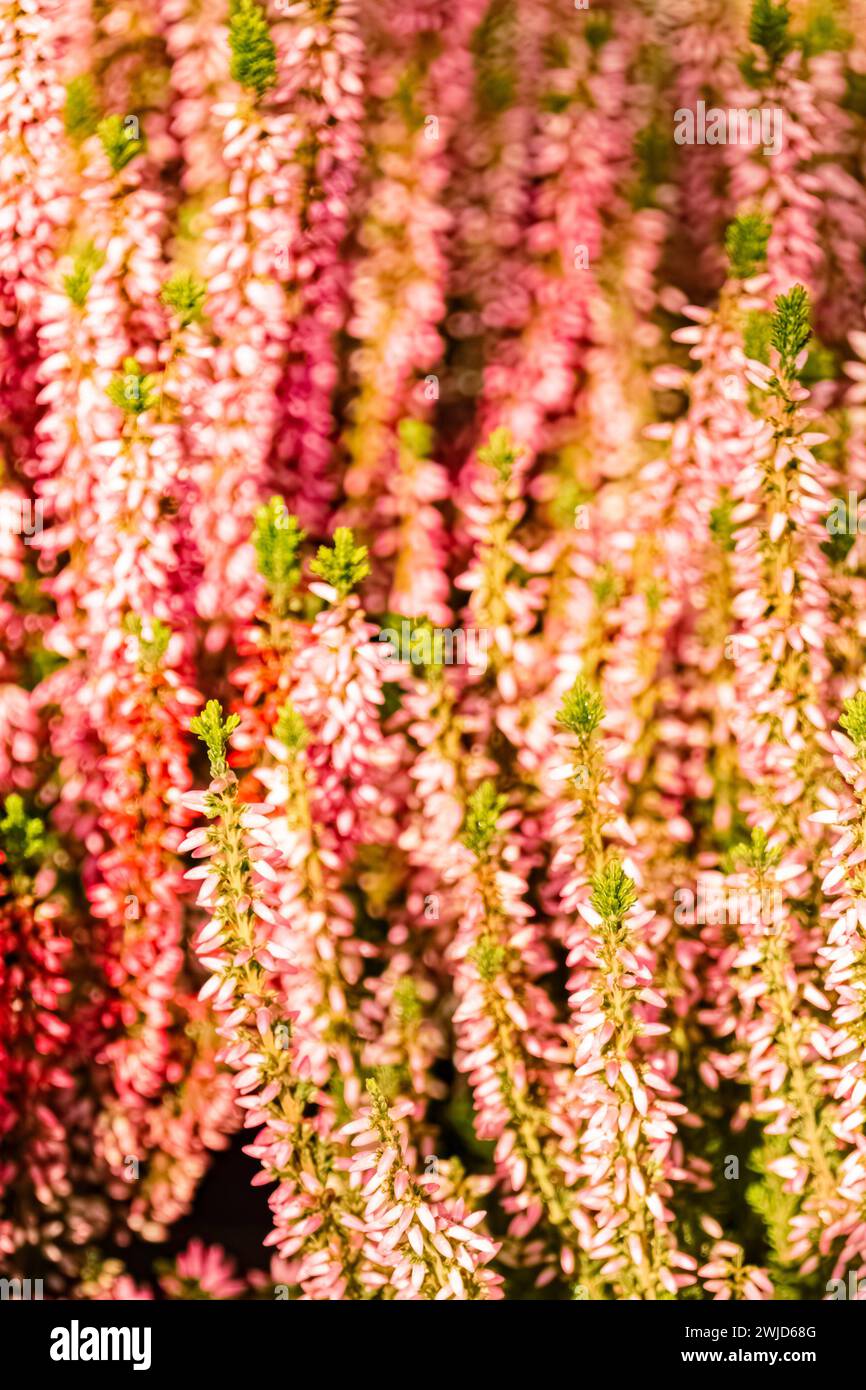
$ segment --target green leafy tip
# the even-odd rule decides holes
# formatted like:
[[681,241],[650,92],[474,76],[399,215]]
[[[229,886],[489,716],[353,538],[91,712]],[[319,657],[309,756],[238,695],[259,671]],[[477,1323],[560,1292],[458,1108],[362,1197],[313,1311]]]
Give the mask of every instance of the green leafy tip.
[[810,317],[810,303],[808,293],[801,284],[796,284],[787,295],[778,295],[771,324],[771,344],[779,353],[782,373],[787,376],[794,375],[797,358],[806,346],[811,336]]
[[289,701],[280,708],[274,730],[277,739],[291,752],[302,752],[309,744],[309,733],[302,717]]
[[759,213],[749,213],[738,216],[728,227],[725,239],[725,248],[729,259],[732,276],[739,279],[747,279],[756,273],[757,268],[765,261],[771,228],[765,218]]
[[408,660],[412,665],[429,674],[435,673],[453,660],[455,634],[436,628],[426,616],[410,618],[388,611],[383,617],[378,639],[390,654],[400,660]]
[[66,90],[66,99],[64,111],[64,123],[67,134],[74,143],[79,144],[96,132],[100,119],[100,111],[95,86],[90,74],[83,74],[69,81]]
[[206,286],[189,273],[178,273],[165,283],[160,293],[161,302],[175,314],[182,329],[194,322],[200,322],[203,316],[203,306],[206,295]]
[[507,959],[506,948],[489,933],[484,933],[470,952],[469,957],[473,962],[480,977],[484,981],[490,983],[503,973]]
[[599,566],[592,581],[592,591],[598,607],[604,609],[618,600],[621,590],[621,580],[609,563],[605,563]]
[[632,204],[636,210],[655,205],[658,187],[668,181],[671,156],[670,134],[657,123],[650,123],[636,134],[634,148],[636,168],[636,180],[630,196]]
[[84,306],[91,288],[94,275],[105,262],[105,254],[94,246],[92,242],[82,247],[75,255],[72,272],[64,277],[64,288],[71,301],[80,309]]
[[620,860],[614,856],[592,877],[591,905],[605,921],[620,923],[637,900],[637,896],[634,881],[626,872]]
[[861,116],[866,116],[866,74],[850,70],[846,74],[846,93],[842,103],[843,108],[852,111]]
[[113,114],[99,121],[96,129],[112,168],[115,173],[119,172],[145,149],[144,141],[138,133],[139,125],[137,118]]
[[402,1022],[408,1024],[417,1023],[423,1018],[424,1012],[422,1001],[419,996],[416,981],[409,975],[405,975],[396,984],[393,994],[393,1002],[397,1015]]
[[420,459],[429,457],[432,449],[433,432],[430,426],[423,422],[412,418],[403,418],[398,425],[398,435],[401,445],[413,456]]
[[557,715],[557,722],[585,744],[602,722],[605,712],[602,697],[590,687],[583,677],[579,676],[570,690],[564,695],[560,709]]
[[610,14],[601,13],[592,15],[584,21],[584,35],[586,42],[591,49],[596,52],[610,40],[613,34],[613,23]]
[[859,751],[866,753],[866,692],[858,691],[855,695],[844,702],[843,712],[840,718],[840,724]]
[[485,446],[478,450],[478,459],[493,468],[503,483],[507,484],[511,479],[514,465],[524,451],[520,446],[516,446],[509,431],[502,426],[492,432]]
[[107,394],[114,404],[127,414],[137,416],[152,408],[157,403],[158,395],[156,388],[157,376],[143,373],[136,359],[124,358],[123,373],[115,376],[107,388]]
[[765,831],[759,827],[754,827],[749,842],[741,842],[732,849],[729,861],[733,867],[743,864],[758,875],[763,875],[775,866],[781,858],[781,848],[771,845]]
[[735,544],[735,525],[732,518],[734,503],[730,495],[724,494],[716,507],[711,510],[709,518],[709,528],[713,537],[722,550],[726,552],[733,551]]
[[772,314],[762,310],[753,310],[747,316],[743,333],[743,349],[747,358],[768,364],[771,341],[772,321]]
[[280,617],[285,617],[289,611],[291,600],[300,580],[302,570],[301,547],[306,535],[295,516],[288,513],[284,500],[275,494],[256,513],[253,540],[259,570],[266,583],[274,609]]
[[265,10],[256,0],[231,0],[229,26],[229,41],[232,54],[230,69],[232,78],[242,86],[254,92],[258,98],[277,83],[276,48],[270,36]]
[[227,770],[226,751],[231,736],[240,723],[239,715],[233,714],[224,719],[220,702],[212,699],[208,701],[202,713],[191,720],[190,729],[206,746],[208,752],[211,770],[215,778],[224,776]]
[[787,3],[774,4],[772,0],[753,0],[749,26],[749,40],[755,45],[763,49],[772,67],[778,65],[792,48],[793,44],[789,31],[789,15]]
[[850,48],[853,42],[853,34],[838,23],[838,17],[834,9],[836,0],[815,0],[809,7],[805,28],[799,41],[805,55],[811,57],[825,52],[844,51]]
[[22,798],[17,794],[10,794],[4,801],[4,815],[0,822],[0,845],[10,865],[16,869],[22,869],[28,860],[38,860],[45,851],[45,827],[41,819],[27,815]]
[[378,1120],[388,1120],[388,1110],[386,1098],[378,1081],[373,1077],[367,1077],[365,1087],[370,1098],[374,1114]]
[[499,819],[507,804],[507,795],[497,793],[495,783],[491,780],[485,780],[468,798],[461,836],[462,843],[480,858],[486,856],[497,830]]
[[471,39],[471,48],[474,58],[476,97],[484,112],[494,115],[508,109],[513,103],[516,96],[514,14],[512,5],[505,3],[490,5]]
[[333,547],[320,546],[316,559],[311,564],[311,571],[336,590],[341,598],[346,597],[370,572],[367,556],[367,547],[362,545],[356,546],[351,529],[342,527],[335,530]]
[[123,622],[125,630],[138,639],[140,665],[147,670],[155,670],[162,662],[172,635],[172,629],[157,618],[152,618],[145,623],[137,614],[128,614]]

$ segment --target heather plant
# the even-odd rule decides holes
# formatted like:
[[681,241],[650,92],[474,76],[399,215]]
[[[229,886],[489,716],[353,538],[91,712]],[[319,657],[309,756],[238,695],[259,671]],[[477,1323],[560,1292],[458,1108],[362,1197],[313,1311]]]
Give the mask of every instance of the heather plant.
[[[859,5],[541,0],[162,0],[141,12],[124,0],[33,0],[0,18],[0,1076],[0,1275],[42,1278],[52,1300],[807,1300],[858,1288],[866,1259],[866,542],[856,514],[866,491],[866,105]],[[202,1216],[206,1174],[229,1204],[239,1164],[258,1214],[238,1250]]]

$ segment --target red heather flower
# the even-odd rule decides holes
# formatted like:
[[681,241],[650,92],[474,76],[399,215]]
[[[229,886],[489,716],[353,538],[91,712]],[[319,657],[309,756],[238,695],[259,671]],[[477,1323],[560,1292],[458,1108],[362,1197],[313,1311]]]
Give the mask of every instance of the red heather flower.
[[108,1205],[104,1197],[79,1198],[80,1184],[105,1183],[105,1173],[89,1159],[82,1161],[82,1138],[92,1136],[93,1102],[83,1089],[93,1076],[93,1052],[98,1040],[88,1023],[86,1006],[74,994],[83,964],[73,943],[75,919],[58,883],[42,821],[27,815],[19,795],[7,797],[0,823],[0,1133],[3,1139],[3,1159],[0,1163],[0,1246],[11,1268],[18,1268],[18,1250],[39,1240],[47,1260],[62,1264],[75,1241],[102,1236],[107,1224]]
[[120,992],[119,1012],[124,1034],[108,1050],[120,1100],[156,1096],[172,1076],[171,1050],[172,1002],[182,970],[182,866],[175,853],[185,818],[179,796],[189,784],[188,750],[181,732],[198,700],[195,692],[182,688],[175,672],[161,667],[169,634],[158,626],[150,639],[140,624],[138,636],[131,636],[127,645],[138,652],[138,664],[127,669],[126,687],[107,700],[104,726],[106,753],[100,765],[107,783],[101,821],[111,845],[98,859],[89,894],[93,914],[110,924],[105,971],[110,984]]

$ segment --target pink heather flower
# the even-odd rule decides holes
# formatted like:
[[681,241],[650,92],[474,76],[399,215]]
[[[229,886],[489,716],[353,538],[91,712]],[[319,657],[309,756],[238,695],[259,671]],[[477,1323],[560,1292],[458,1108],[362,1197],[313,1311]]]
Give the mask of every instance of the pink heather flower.
[[717,1301],[741,1300],[752,1301],[772,1300],[773,1296],[773,1286],[765,1270],[745,1263],[743,1249],[734,1242],[723,1238],[722,1228],[714,1218],[703,1216],[700,1225],[713,1240],[708,1259],[697,1271],[707,1292]]
[[[506,331],[521,327],[528,306],[518,250],[529,222],[529,179],[532,172],[531,146],[546,16],[536,0],[530,0],[520,14],[506,9],[492,13],[481,31],[486,41],[484,58],[474,61],[471,49],[463,60],[455,43],[453,69],[456,84],[450,94],[443,92],[446,111],[454,120],[454,159],[458,170],[471,170],[471,177],[453,179],[447,203],[453,214],[450,253],[452,294],[461,307],[460,319],[452,326],[464,352],[467,339],[489,347]],[[474,1],[456,6],[452,22],[458,25],[459,42],[467,48],[486,15],[486,5]],[[503,100],[485,98],[505,69],[509,79]]]
[[[778,113],[779,148],[770,159],[764,156],[760,146],[728,144],[723,155],[732,168],[730,188],[735,209],[760,205],[771,219],[772,227],[767,253],[771,295],[788,292],[796,282],[804,283],[816,299],[816,319],[822,335],[842,340],[857,323],[864,278],[855,249],[862,235],[866,206],[863,189],[847,171],[851,139],[851,117],[839,107],[845,81],[838,53],[827,52],[807,58],[796,48],[781,61],[756,92],[743,85],[739,74],[723,105],[748,109],[757,104]],[[815,216],[829,219],[828,237],[819,239],[815,234]],[[766,58],[757,60],[766,73]]]
[[33,765],[39,753],[41,732],[37,712],[29,692],[13,682],[0,685],[0,786],[4,791],[27,788],[33,784]]
[[[779,815],[779,808],[796,807],[800,816],[815,793],[825,756],[816,751],[826,743],[824,708],[829,696],[830,665],[827,652],[834,637],[827,596],[828,562],[822,547],[828,534],[823,523],[830,508],[831,471],[812,452],[827,436],[813,425],[808,409],[773,408],[771,391],[769,411],[753,430],[753,460],[741,470],[731,491],[735,503],[731,516],[737,528],[733,560],[735,595],[732,606],[741,633],[733,645],[737,713],[732,722],[737,736],[742,772],[760,790],[755,807],[756,820],[768,828]],[[769,370],[750,365],[750,374],[764,393],[770,378]],[[799,405],[807,393],[791,384],[789,399]],[[778,575],[779,598],[770,598],[770,575]],[[777,491],[777,480],[783,471],[787,483],[783,495]]]
[[[125,1174],[128,1161],[143,1164],[165,1136],[152,1128],[148,1107],[183,1076],[192,1052],[183,1030],[182,868],[174,853],[184,820],[177,797],[189,783],[185,729],[196,696],[186,684],[191,650],[182,522],[185,490],[178,426],[171,420],[172,376],[178,355],[173,345],[158,343],[167,325],[159,299],[166,200],[155,185],[156,159],[115,160],[102,133],[82,143],[78,161],[88,186],[83,196],[80,232],[91,239],[73,257],[63,283],[65,298],[50,290],[40,300],[43,400],[38,463],[44,507],[53,524],[38,538],[44,567],[54,566],[67,548],[75,558],[48,584],[59,614],[49,639],[55,650],[75,660],[60,677],[67,720],[62,732],[52,725],[52,747],[78,779],[65,787],[57,821],[74,828],[88,849],[84,880],[97,923],[94,955],[113,995],[103,1014],[113,1034],[104,1051],[115,1094],[99,1118],[97,1143],[116,1172]],[[193,1190],[179,1182],[168,1204],[174,1218],[184,1210]],[[190,1140],[190,1171],[202,1176],[204,1147],[198,1134]],[[118,275],[135,308],[116,292]],[[39,692],[50,703],[56,687],[50,683]],[[158,1190],[155,1172],[144,1186]],[[168,1144],[167,1153],[179,1157],[177,1144]],[[144,360],[163,371],[145,372]]]
[[349,1004],[364,975],[364,962],[376,952],[355,938],[352,907],[341,889],[338,870],[340,865],[339,840],[326,822],[316,819],[316,773],[308,758],[306,727],[291,706],[285,707],[277,727],[280,737],[266,741],[276,763],[273,768],[259,770],[258,777],[268,788],[267,806],[280,810],[270,821],[270,833],[284,866],[270,890],[282,923],[274,928],[273,941],[281,967],[280,990],[296,1034],[295,1063],[300,1075],[325,1088],[335,1067],[340,1076],[347,1105],[355,1106],[360,1098],[357,1054],[360,1040],[368,1030]]
[[198,613],[211,626],[209,645],[220,651],[234,625],[252,618],[258,597],[250,535],[254,512],[269,488],[269,456],[281,413],[276,393],[292,334],[286,299],[301,222],[304,190],[299,177],[285,182],[280,170],[294,168],[305,134],[289,110],[295,89],[296,33],[290,18],[273,24],[273,97],[226,79],[224,96],[210,106],[210,118],[219,130],[227,184],[209,191],[208,220],[200,269],[208,290],[204,305],[211,341],[196,363],[197,392],[187,397],[186,425],[192,458],[192,481],[200,500],[190,514],[193,534],[203,566],[196,598]]
[[[612,17],[611,34],[600,52],[595,52],[581,27],[559,28],[545,58],[543,116],[531,142],[532,168],[528,171],[525,240],[529,255],[504,288],[515,311],[507,326],[518,331],[501,337],[484,372],[484,394],[479,407],[482,434],[500,426],[508,429],[524,452],[524,470],[551,439],[570,438],[576,373],[581,370],[598,375],[586,394],[616,389],[607,354],[596,345],[600,336],[611,349],[607,312],[596,276],[607,233],[606,222],[616,223],[617,254],[624,254],[625,299],[641,313],[643,329],[654,302],[653,278],[657,258],[643,255],[647,237],[658,244],[664,225],[649,208],[634,216],[624,207],[621,193],[632,158],[630,143],[647,118],[647,93],[633,66],[647,37],[640,15],[620,13]],[[545,17],[540,8],[530,7],[529,45],[537,43]],[[616,424],[613,411],[600,409],[597,422],[604,432]],[[627,341],[620,325],[616,335],[618,349]],[[587,104],[576,97],[582,89],[590,94]],[[629,412],[630,403],[622,399],[619,410]],[[488,308],[486,320],[497,323]],[[529,57],[524,38],[523,61]]]
[[[655,943],[648,930],[653,915],[636,902],[633,882],[614,857],[594,876],[591,900],[578,909],[587,927],[584,943],[573,945],[569,959],[573,967],[570,999],[577,1036],[572,1072],[561,1104],[562,1124],[579,1125],[580,1145],[573,1159],[564,1164],[578,1185],[576,1195],[581,1210],[575,1220],[584,1250],[602,1263],[600,1275],[622,1290],[621,1296],[658,1297],[662,1289],[671,1294],[694,1282],[694,1259],[678,1249],[672,1226],[673,1181],[686,1179],[675,1125],[689,1114],[672,1082],[675,1064],[669,1052],[659,1052],[656,1040],[667,1035],[667,1025],[660,1020],[665,998],[655,985]],[[631,1213],[624,1221],[619,1218],[621,1208]]]
[[[547,890],[550,896],[549,910],[558,923],[571,965],[571,954],[586,940],[586,922],[577,910],[590,899],[592,880],[603,867],[608,851],[614,847],[627,856],[636,852],[635,835],[622,810],[625,791],[616,761],[617,743],[604,733],[605,710],[600,696],[583,677],[579,677],[563,698],[553,739],[553,752],[544,771],[544,785],[551,798],[547,833],[554,850],[550,863]],[[626,864],[633,877],[640,877],[633,857]]]
[[364,619],[357,595],[342,598],[330,585],[317,583],[313,587],[329,604],[314,621],[310,642],[297,654],[292,701],[310,734],[309,762],[314,775],[313,810],[317,820],[336,829],[338,854],[345,861],[355,844],[366,839],[382,842],[401,802],[400,739],[382,732],[379,710],[383,702],[382,685],[385,674],[385,645],[376,640],[377,627]]
[[717,927],[707,927],[704,934],[714,966],[714,1007],[704,1015],[722,1036],[733,1036],[734,1049],[713,1055],[710,1062],[720,1076],[740,1078],[750,1086],[750,1110],[764,1124],[766,1135],[778,1137],[767,1169],[783,1180],[785,1190],[795,1195],[786,1258],[803,1261],[804,1273],[815,1267],[814,1252],[820,1230],[832,1221],[838,1205],[834,1171],[837,1127],[824,1087],[825,1065],[832,1055],[832,1032],[828,1016],[829,1002],[816,971],[816,933],[803,927],[788,900],[804,893],[809,873],[793,853],[783,854],[782,845],[768,841],[763,831],[755,829],[749,841],[734,852],[740,871],[728,877],[727,885],[744,893],[740,900],[754,905],[737,913],[735,942],[721,946],[720,937],[731,938]]
[[[866,372],[862,43],[812,5],[595,4],[578,16],[570,0],[157,0],[151,5],[20,0],[0,20],[0,1259],[12,1278],[44,1266],[50,1298],[473,1301],[526,1296],[627,1300],[821,1298],[866,1273],[866,679]],[[196,1221],[196,1195],[211,1160],[241,1127],[261,1197],[270,1267],[246,1277]],[[769,114],[775,149],[749,137],[679,144],[679,116],[698,105]],[[165,1246],[188,1218],[190,1245],[140,1282],[106,1251]]]
[[[122,377],[107,377],[107,394],[122,386],[128,422],[120,427],[117,408],[105,418],[106,442],[93,441],[89,461],[103,460],[86,495],[61,499],[70,524],[63,543],[77,550],[77,562],[56,582],[59,620],[53,643],[68,655],[79,652],[67,711],[71,725],[54,747],[89,771],[91,799],[99,805],[91,829],[86,885],[96,918],[107,923],[101,934],[100,959],[109,987],[117,993],[114,1017],[120,1032],[107,1051],[119,1103],[139,1108],[178,1076],[171,1031],[177,1018],[169,1006],[183,967],[180,865],[173,853],[183,821],[177,796],[189,783],[184,727],[198,698],[184,683],[186,633],[173,638],[165,620],[183,629],[190,611],[180,592],[177,555],[182,545],[177,525],[163,503],[181,493],[176,427],[160,421],[165,399],[153,400],[155,377],[143,374],[136,360],[126,358]],[[84,306],[69,305],[77,326],[86,331],[88,294]],[[56,527],[47,533],[46,559],[58,541]],[[68,371],[81,364],[56,362],[61,382]],[[126,1153],[142,1155],[141,1139],[129,1144]],[[57,496],[54,514],[59,524],[61,497]]]
[[[213,779],[206,799],[196,792],[184,798],[191,809],[210,809],[210,826],[202,833],[193,831],[186,847],[198,850],[204,862],[186,875],[200,884],[198,902],[211,913],[198,935],[195,948],[209,975],[199,994],[219,1016],[218,1032],[225,1043],[217,1058],[231,1068],[237,1104],[245,1116],[245,1126],[261,1128],[246,1151],[263,1164],[259,1182],[279,1182],[270,1200],[275,1226],[267,1240],[285,1259],[299,1254],[296,1278],[308,1298],[339,1299],[351,1290],[354,1297],[364,1282],[366,1266],[357,1192],[334,1171],[333,1104],[317,1087],[315,1041],[305,1041],[311,1024],[292,1012],[280,975],[308,969],[308,958],[281,925],[273,888],[283,861],[270,827],[271,807],[243,804],[225,758],[227,741],[236,721],[223,722],[218,702],[211,702],[195,723],[196,732],[207,743]],[[340,1002],[330,989],[326,1000],[339,1015]],[[319,1164],[308,1165],[309,1148],[319,1154]]]
[[[464,625],[485,635],[488,681],[495,681],[496,704],[512,705],[518,700],[518,675],[528,682],[532,676],[529,661],[512,661],[516,644],[532,630],[538,610],[542,608],[545,588],[544,572],[550,562],[545,552],[533,556],[515,534],[527,507],[521,496],[526,455],[504,428],[493,431],[487,443],[465,467],[462,482],[465,490],[461,499],[462,520],[472,549],[468,568],[455,579],[456,586],[470,595],[464,611]],[[517,576],[522,568],[530,573],[526,582]]]
[[219,1244],[209,1246],[199,1239],[194,1237],[176,1259],[174,1268],[161,1276],[160,1282],[167,1296],[182,1299],[212,1299],[223,1300],[235,1298],[247,1290],[245,1280],[236,1277],[236,1264]]
[[125,1272],[122,1263],[118,1260],[102,1260],[95,1269],[92,1261],[76,1292],[79,1298],[97,1301],[153,1301],[155,1296],[151,1288],[138,1282]]
[[[674,70],[672,110],[696,110],[698,100],[704,100],[708,108],[724,107],[738,79],[736,68],[737,49],[742,39],[742,17],[718,0],[668,0],[665,6],[664,29],[665,53]],[[725,227],[737,210],[731,200],[731,190],[718,179],[717,149],[709,145],[686,146],[677,169],[678,217],[689,237],[689,255],[698,259],[702,280],[717,287],[723,277],[723,248],[721,244]]]
[[211,106],[228,87],[228,35],[224,24],[225,10],[218,0],[192,4],[187,0],[157,0],[155,7],[155,27],[164,38],[171,61],[170,72],[173,100],[170,111],[170,129],[182,152],[184,163],[183,188],[190,193],[216,189],[227,176],[222,144],[211,120]]
[[52,278],[71,223],[73,199],[73,162],[64,134],[65,78],[86,67],[92,36],[91,8],[82,0],[66,5],[57,0],[42,0],[40,4],[17,8],[4,14],[0,35],[0,89],[4,94],[0,122],[0,281],[11,290],[16,302],[21,347],[28,345],[37,317],[38,298]]
[[[548,997],[536,981],[553,967],[530,906],[525,901],[526,885],[506,851],[496,858],[495,837],[513,825],[513,817],[502,817],[505,801],[487,781],[468,799],[462,846],[445,882],[456,882],[463,913],[451,950],[457,1006],[454,1016],[458,1065],[466,1074],[473,1091],[478,1137],[496,1141],[496,1172],[507,1193],[502,1203],[512,1215],[511,1233],[523,1237],[543,1222],[546,1237],[567,1248],[573,1246],[569,1209],[553,1143],[548,1106],[556,1096],[554,1067],[566,1054]],[[567,1274],[573,1270],[573,1250],[562,1259]]]
[[821,1253],[834,1249],[834,1242],[841,1238],[844,1243],[839,1250],[833,1277],[843,1277],[848,1267],[861,1260],[866,1249],[866,1227],[862,1214],[862,1198],[866,1185],[866,1151],[863,1140],[864,1100],[866,1093],[866,1052],[861,1027],[863,993],[864,919],[861,876],[863,798],[866,782],[863,761],[863,695],[861,691],[847,702],[842,724],[851,736],[836,730],[832,735],[836,750],[834,761],[847,786],[844,795],[825,794],[822,807],[812,817],[830,828],[832,843],[823,866],[826,872],[821,886],[827,899],[822,913],[826,921],[826,941],[818,952],[826,972],[823,983],[833,1007],[833,1027],[822,1050],[821,1072],[836,1104],[831,1122],[832,1134],[842,1147],[842,1155],[836,1175],[839,1201],[835,1219],[819,1233]]
[[355,343],[350,360],[358,400],[345,441],[350,460],[343,483],[349,499],[345,520],[372,540],[373,578],[368,588],[372,607],[428,617],[435,622],[448,622],[445,527],[436,505],[449,493],[444,468],[428,461],[430,431],[418,423],[430,414],[440,393],[439,363],[443,344],[436,326],[445,315],[446,237],[451,221],[442,199],[450,171],[451,121],[441,114],[420,122],[402,98],[401,73],[412,64],[417,70],[413,101],[419,110],[438,110],[439,94],[429,55],[435,52],[422,28],[442,26],[445,51],[465,38],[462,24],[448,25],[427,6],[418,6],[417,21],[409,25],[404,6],[397,13],[387,57],[371,68],[367,83],[380,95],[378,120],[370,131],[372,175],[349,287],[351,310],[346,327]]
[[382,1284],[388,1283],[398,1300],[481,1300],[501,1298],[501,1277],[485,1268],[499,1248],[479,1227],[485,1213],[468,1210],[462,1200],[435,1200],[439,1178],[415,1178],[409,1165],[405,1135],[399,1121],[412,1111],[411,1101],[390,1108],[376,1082],[368,1082],[371,1099],[371,1108],[341,1131],[350,1139],[355,1152],[351,1169],[361,1176],[367,1241],[376,1260],[383,1268]]
[[152,1292],[146,1288],[139,1285],[128,1275],[120,1275],[112,1285],[110,1292],[98,1295],[97,1299],[104,1301],[152,1301],[154,1296]]
[[302,218],[296,235],[276,245],[280,277],[296,298],[295,315],[277,394],[279,415],[272,443],[271,465],[275,486],[289,499],[290,508],[310,532],[324,537],[331,529],[329,514],[335,491],[335,426],[331,402],[338,382],[337,337],[347,323],[349,270],[342,252],[363,155],[362,127],[365,57],[355,0],[339,0],[316,23],[307,3],[286,4],[281,11],[288,40],[285,51],[286,98],[308,142]]

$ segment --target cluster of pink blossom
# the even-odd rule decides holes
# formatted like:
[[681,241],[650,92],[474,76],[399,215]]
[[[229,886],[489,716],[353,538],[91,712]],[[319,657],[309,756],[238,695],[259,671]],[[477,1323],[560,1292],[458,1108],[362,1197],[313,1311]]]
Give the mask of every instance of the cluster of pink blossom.
[[[866,71],[861,0],[591,0],[154,0],[14,0],[0,15],[0,1272],[69,1299],[606,1300],[833,1298],[841,1280],[866,1281],[866,539]],[[260,1211],[253,1252],[218,1246],[199,1205],[228,1163],[245,1167]]]

